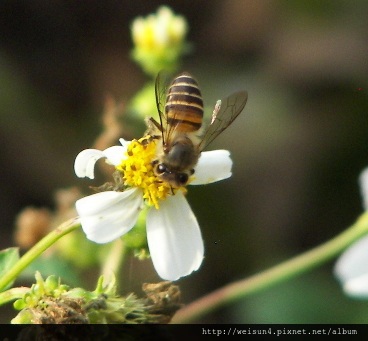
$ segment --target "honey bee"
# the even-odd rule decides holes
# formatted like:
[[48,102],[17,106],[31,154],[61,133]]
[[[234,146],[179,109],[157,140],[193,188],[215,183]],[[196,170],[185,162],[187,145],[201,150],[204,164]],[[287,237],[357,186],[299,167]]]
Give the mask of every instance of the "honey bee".
[[222,132],[233,122],[243,109],[247,101],[247,92],[241,91],[233,94],[221,101],[217,101],[210,124],[206,127],[202,124],[204,111],[202,96],[197,82],[189,73],[185,72],[177,76],[172,82],[167,91],[166,83],[162,83],[162,74],[157,75],[155,86],[156,101],[160,122],[151,117],[147,121],[148,128],[146,133],[155,139],[161,140],[157,148],[157,159],[153,160],[154,172],[158,178],[169,183],[173,189],[187,184],[189,178],[194,172],[194,168],[203,150]]

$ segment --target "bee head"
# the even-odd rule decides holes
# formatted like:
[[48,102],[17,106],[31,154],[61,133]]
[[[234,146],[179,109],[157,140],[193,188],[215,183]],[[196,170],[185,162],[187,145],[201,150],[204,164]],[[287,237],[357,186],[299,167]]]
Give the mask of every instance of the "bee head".
[[156,162],[154,169],[157,176],[164,181],[168,182],[172,187],[177,188],[181,187],[186,185],[189,179],[189,176],[195,171],[183,172],[179,172],[171,169],[164,163],[160,163]]

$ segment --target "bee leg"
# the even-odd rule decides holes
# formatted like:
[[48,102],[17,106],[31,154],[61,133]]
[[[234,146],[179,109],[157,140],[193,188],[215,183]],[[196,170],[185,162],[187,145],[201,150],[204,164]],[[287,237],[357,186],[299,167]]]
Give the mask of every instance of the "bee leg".
[[162,128],[161,124],[156,121],[153,117],[149,117],[148,119],[147,117],[145,121],[149,131],[156,130],[156,129],[160,132],[162,133]]
[[158,135],[154,135],[146,134],[145,138],[140,142],[142,144],[140,145],[146,146],[151,142],[156,139],[156,140],[161,138],[162,137]]

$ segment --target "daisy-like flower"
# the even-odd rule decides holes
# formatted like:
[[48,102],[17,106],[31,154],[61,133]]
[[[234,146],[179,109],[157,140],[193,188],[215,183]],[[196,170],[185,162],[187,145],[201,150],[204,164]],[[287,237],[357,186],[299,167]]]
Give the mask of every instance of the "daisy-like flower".
[[[368,298],[368,236],[364,236],[347,249],[340,257],[337,262],[334,269],[335,274],[340,281],[346,294],[350,296],[361,298]],[[366,168],[359,177],[360,187],[363,199],[363,205],[365,210],[368,211],[368,168]]]
[[[78,177],[94,178],[94,167],[97,160],[104,158],[115,167],[121,177],[123,188],[116,191],[105,191],[81,199],[76,202],[76,208],[80,217],[82,227],[88,239],[98,243],[108,243],[130,231],[136,223],[140,212],[144,207],[148,207],[148,212],[146,218],[146,228],[148,245],[153,264],[160,277],[166,280],[174,280],[187,275],[198,269],[202,262],[204,251],[203,241],[198,223],[185,197],[186,187],[173,188],[167,183],[158,179],[154,172],[152,162],[156,157],[156,140],[147,136],[138,140],[134,140],[130,142],[120,139],[121,146],[114,146],[102,151],[94,149],[87,149],[78,154],[75,161],[75,172]],[[215,150],[217,151],[202,152],[190,181],[191,185],[207,184],[228,178],[231,174],[232,161],[229,152],[225,150]]]

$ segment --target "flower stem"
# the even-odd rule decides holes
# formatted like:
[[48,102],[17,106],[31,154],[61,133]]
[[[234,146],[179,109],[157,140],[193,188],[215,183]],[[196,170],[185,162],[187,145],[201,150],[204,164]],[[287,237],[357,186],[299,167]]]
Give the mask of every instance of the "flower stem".
[[78,218],[74,218],[67,221],[60,225],[42,239],[23,255],[11,269],[0,278],[0,293],[10,283],[15,280],[20,273],[33,261],[41,254],[63,236],[80,227],[80,222]]
[[245,279],[235,282],[229,284],[208,294],[186,306],[177,312],[171,323],[186,323],[199,318],[211,312],[220,307],[255,293],[298,275],[325,263],[338,255],[359,238],[368,233],[368,212],[360,216],[356,223],[332,239],[321,245],[316,247],[311,250],[277,265],[269,269]]
[[103,275],[105,284],[111,282],[113,277],[119,278],[119,272],[121,269],[125,254],[125,244],[122,239],[118,238],[112,245],[109,253],[106,260],[103,264],[101,271],[101,275]]
[[0,293],[0,306],[12,301],[22,298],[30,289],[29,287],[15,287],[17,288],[12,288],[3,292]]

